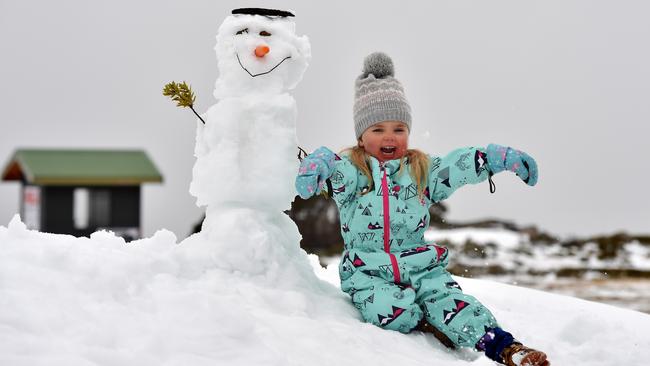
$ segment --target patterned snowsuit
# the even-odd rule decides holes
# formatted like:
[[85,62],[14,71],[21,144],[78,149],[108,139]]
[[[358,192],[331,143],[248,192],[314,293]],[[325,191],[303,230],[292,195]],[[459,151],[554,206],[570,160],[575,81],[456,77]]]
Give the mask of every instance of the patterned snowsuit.
[[407,161],[400,172],[400,160],[388,161],[382,164],[371,157],[374,190],[363,194],[369,187],[366,176],[357,169],[346,156],[336,157],[331,178],[333,197],[339,209],[342,234],[345,246],[339,269],[342,290],[348,293],[366,321],[384,328],[409,333],[423,317],[446,335],[458,346],[473,347],[484,334],[486,329],[499,326],[490,311],[473,297],[464,293],[447,271],[448,253],[446,248],[425,242],[424,233],[428,226],[430,205],[448,198],[455,190],[466,184],[474,184],[487,180],[489,172],[485,149],[469,147],[455,150],[443,158],[431,157],[429,164],[429,181],[423,197],[418,196],[416,183],[412,180]]

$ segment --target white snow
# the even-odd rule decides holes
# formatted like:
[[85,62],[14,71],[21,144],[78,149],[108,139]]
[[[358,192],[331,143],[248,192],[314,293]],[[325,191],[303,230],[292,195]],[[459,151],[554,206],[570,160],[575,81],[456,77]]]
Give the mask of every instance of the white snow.
[[430,229],[425,232],[425,240],[432,241],[448,240],[457,243],[461,244],[469,240],[482,244],[497,243],[502,247],[507,248],[516,248],[522,240],[522,235],[512,231],[504,229],[481,229],[473,228],[471,229],[458,229],[446,230]]
[[[443,230],[430,228],[425,234],[425,239],[430,241],[447,243],[451,249],[460,250],[466,242],[472,242],[486,247],[478,258],[457,255],[451,259],[466,265],[473,265],[498,264],[509,271],[521,273],[535,272],[542,273],[551,272],[563,269],[576,269],[605,271],[609,269],[628,269],[645,271],[650,270],[650,246],[643,245],[637,241],[631,241],[623,245],[620,255],[610,258],[599,258],[600,252],[596,243],[588,242],[584,246],[573,248],[564,247],[559,243],[531,243],[529,235],[505,229],[491,228],[464,228]],[[593,275],[598,277],[597,272]]]
[[[417,334],[404,335],[363,323],[345,295],[333,285],[316,277],[310,268],[301,272],[276,268],[268,273],[250,274],[221,267],[221,257],[214,255],[215,243],[207,241],[197,234],[179,243],[171,232],[162,229],[150,238],[128,243],[110,233],[97,231],[90,239],[28,231],[16,215],[8,227],[0,226],[0,365],[328,365],[393,365],[398,364],[421,365],[492,365],[489,360],[474,352],[449,352],[429,335]],[[650,316],[610,306],[487,281],[457,278],[464,290],[476,296],[493,311],[503,326],[527,343],[545,350],[555,365],[645,365],[650,353]],[[336,262],[321,269],[316,258],[300,251],[298,262],[310,262],[320,277],[338,284]],[[234,238],[246,243],[249,237]]]

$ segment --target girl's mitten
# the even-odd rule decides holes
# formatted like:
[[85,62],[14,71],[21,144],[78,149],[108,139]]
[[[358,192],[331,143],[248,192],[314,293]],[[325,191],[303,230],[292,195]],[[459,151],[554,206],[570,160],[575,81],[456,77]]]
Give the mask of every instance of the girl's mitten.
[[320,147],[311,154],[304,158],[301,163],[295,184],[297,191],[301,198],[306,199],[321,192],[326,184],[326,180],[330,177],[333,172],[336,156],[332,151],[325,147]]
[[537,183],[538,175],[538,170],[536,161],[530,156],[524,152],[509,147],[493,144],[487,146],[487,158],[490,171],[494,174],[507,170],[514,172],[518,176],[528,185],[533,186]]

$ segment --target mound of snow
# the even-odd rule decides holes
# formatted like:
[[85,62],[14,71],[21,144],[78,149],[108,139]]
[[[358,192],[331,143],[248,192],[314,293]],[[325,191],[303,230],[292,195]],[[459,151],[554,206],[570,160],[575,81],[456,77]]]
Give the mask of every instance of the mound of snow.
[[[472,351],[453,352],[447,350],[430,336],[419,333],[404,335],[363,323],[345,295],[333,285],[316,277],[294,278],[296,274],[277,269],[270,278],[268,274],[253,275],[221,268],[212,244],[197,234],[180,243],[170,231],[162,230],[150,238],[128,243],[108,232],[96,232],[88,239],[28,231],[17,216],[7,227],[0,226],[0,365],[328,365],[467,365],[492,365],[491,361]],[[546,351],[555,365],[643,365],[650,351],[650,316],[609,306],[486,281],[457,278],[462,287],[479,298],[492,310],[503,325],[524,341]],[[336,264],[321,268],[316,257],[310,255],[309,260],[320,277],[336,282]]]

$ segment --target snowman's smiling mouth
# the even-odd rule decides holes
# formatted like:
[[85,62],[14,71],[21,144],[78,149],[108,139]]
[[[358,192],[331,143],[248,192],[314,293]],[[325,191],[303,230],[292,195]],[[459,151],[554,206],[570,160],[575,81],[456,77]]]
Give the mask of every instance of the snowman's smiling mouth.
[[236,56],[241,68],[245,71],[252,77],[256,77],[258,76],[267,74],[271,72],[275,69],[281,64],[292,56],[288,56],[281,60],[281,61],[268,71],[256,74],[253,74],[245,67],[243,65],[238,54],[236,52]]

